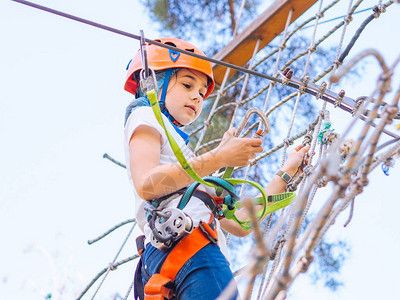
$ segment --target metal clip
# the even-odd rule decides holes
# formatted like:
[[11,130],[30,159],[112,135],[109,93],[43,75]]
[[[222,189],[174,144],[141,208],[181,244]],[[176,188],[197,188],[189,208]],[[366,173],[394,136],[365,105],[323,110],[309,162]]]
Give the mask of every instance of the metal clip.
[[143,92],[146,93],[154,89],[157,93],[157,84],[155,72],[148,66],[147,53],[147,47],[145,41],[144,35],[144,31],[140,30],[141,37],[140,40],[140,46],[142,65],[142,69],[140,72],[140,86]]
[[[270,126],[267,118],[264,113],[260,110],[256,108],[250,108],[246,113],[239,127],[236,131],[235,133],[235,137],[238,137],[244,128],[252,114],[256,114],[260,117],[261,121],[261,123],[258,128],[257,133],[258,137],[263,137],[269,132],[270,128]],[[264,126],[264,130],[260,131],[261,129],[262,124],[265,125]]]
[[150,74],[151,75],[146,78],[145,77],[145,72],[143,68],[140,72],[140,86],[143,92],[146,93],[152,90],[155,90],[157,93],[157,85],[156,76],[154,70],[149,68]]
[[293,71],[289,68],[284,68],[286,69],[282,72],[279,72],[279,74],[282,78],[282,84],[281,82],[282,86],[283,86],[287,85],[290,81],[293,75]]
[[324,94],[327,87],[327,83],[325,81],[323,82],[322,82],[320,86],[320,90],[318,92],[316,96],[316,100],[317,99],[323,98],[322,97]]
[[149,71],[147,57],[147,50],[144,35],[144,31],[142,30],[140,30],[140,36],[141,34],[140,41],[140,46],[142,65],[142,70],[144,70],[144,78],[147,79],[150,74]]
[[342,102],[345,95],[345,91],[343,90],[341,90],[338,94],[338,95],[334,104],[335,109],[338,105],[339,107]]

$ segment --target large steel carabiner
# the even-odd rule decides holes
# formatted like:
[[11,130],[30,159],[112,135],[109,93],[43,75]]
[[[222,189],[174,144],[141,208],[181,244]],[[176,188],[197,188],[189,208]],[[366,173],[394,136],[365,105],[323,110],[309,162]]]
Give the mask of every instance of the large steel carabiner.
[[140,46],[142,65],[142,70],[144,70],[144,78],[147,79],[150,74],[149,71],[147,57],[147,50],[145,41],[144,32],[143,30],[140,30]]
[[143,92],[146,93],[154,89],[157,93],[157,84],[155,72],[150,68],[149,67],[147,57],[147,48],[144,35],[144,31],[140,30],[141,37],[140,40],[140,47],[142,64],[142,68],[140,72],[140,86]]
[[[270,126],[267,118],[263,112],[257,108],[250,108],[246,113],[242,121],[239,126],[234,135],[235,137],[239,137],[240,134],[244,128],[250,118],[251,114],[256,114],[260,117],[261,121],[261,122],[258,127],[257,134],[261,138],[265,136],[269,131],[270,130]],[[263,124],[264,126],[264,130],[260,131],[262,126]]]

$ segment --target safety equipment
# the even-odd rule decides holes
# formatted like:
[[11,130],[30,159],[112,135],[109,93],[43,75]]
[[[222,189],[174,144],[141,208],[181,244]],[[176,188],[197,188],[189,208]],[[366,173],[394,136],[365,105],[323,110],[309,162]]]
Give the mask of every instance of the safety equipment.
[[[196,181],[194,184],[198,183],[217,188],[222,187],[210,182],[208,182],[199,176],[187,161],[177,143],[173,137],[168,131],[165,126],[160,108],[156,96],[156,92],[153,90],[146,94],[157,120],[164,130],[171,147],[177,159],[185,171]],[[284,207],[290,204],[295,197],[295,193],[286,193],[274,195],[274,200],[271,202],[277,202],[272,205],[268,206],[269,197],[261,185],[255,182],[248,180],[232,178],[225,178],[224,180],[234,185],[246,183],[256,187],[262,195],[260,204],[263,204],[263,209],[257,212],[258,221],[261,222],[266,215]],[[234,214],[236,207],[233,205],[234,201],[232,201],[227,209],[224,209],[224,216],[229,219],[232,219],[236,222],[243,228],[247,230],[251,228],[251,221],[249,217],[246,221],[240,221]]]
[[[215,85],[212,70],[211,63],[205,60],[185,54],[165,48],[155,45],[146,43],[147,53],[148,67],[156,71],[174,68],[186,68],[195,70],[204,73],[209,79],[208,88],[203,99],[207,98],[212,91]],[[142,60],[141,53],[139,50],[134,58],[129,62],[127,69],[127,76],[124,89],[132,94],[136,94],[139,83],[138,71],[142,70]],[[185,41],[175,38],[162,38],[154,40],[155,41],[181,49],[192,52],[199,55],[206,56],[203,52],[195,46]]]
[[162,210],[153,210],[153,216],[149,220],[149,225],[152,230],[150,237],[151,244],[155,247],[161,250],[168,249],[176,241],[189,234],[193,231],[193,222],[191,218],[181,210],[177,208],[165,208]]
[[[217,227],[213,215],[208,222],[200,221],[199,225],[194,230],[179,241],[170,252],[162,265],[160,272],[152,275],[145,286],[143,287],[141,276],[143,266],[141,258],[139,262],[135,274],[135,299],[154,300],[159,300],[172,299],[174,296],[174,285],[175,277],[186,262],[204,247],[211,243],[218,243]],[[139,237],[138,248],[138,253],[143,253],[143,237]]]
[[[230,210],[235,209],[235,202],[239,199],[235,193],[234,186],[227,181],[217,177],[208,176],[203,178],[206,182],[211,182],[225,191],[229,194],[225,197],[213,197],[206,192],[197,189],[200,183],[196,182],[189,186],[181,189],[168,195],[146,202],[144,208],[146,212],[146,216],[151,232],[149,237],[152,245],[156,248],[163,250],[170,248],[174,243],[192,232],[193,228],[193,222],[191,218],[182,211],[184,209],[193,196],[200,200],[210,209],[213,218],[223,219],[223,205],[226,205]],[[160,208],[161,204],[175,195],[183,195],[176,208],[172,207]]]

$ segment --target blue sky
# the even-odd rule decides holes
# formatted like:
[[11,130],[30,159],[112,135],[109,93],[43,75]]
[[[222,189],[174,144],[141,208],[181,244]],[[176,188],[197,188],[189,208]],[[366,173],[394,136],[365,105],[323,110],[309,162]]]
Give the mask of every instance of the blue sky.
[[[126,65],[139,46],[137,41],[68,20],[9,1],[1,1],[0,6],[0,34],[2,41],[0,60],[0,139],[0,226],[2,235],[0,283],[0,297],[5,300],[24,299],[43,299],[47,293],[63,293],[65,299],[76,297],[93,277],[112,260],[129,228],[123,229],[95,245],[88,246],[86,242],[119,222],[133,217],[134,211],[132,195],[125,171],[102,158],[105,152],[120,160],[124,158],[122,143],[124,110],[131,97],[123,89]],[[346,285],[335,294],[312,284],[303,275],[291,289],[292,299],[355,299],[394,298],[400,294],[395,281],[400,264],[396,258],[400,244],[398,212],[400,208],[396,193],[400,172],[398,163],[387,178],[379,168],[370,177],[370,184],[356,201],[356,208],[352,223],[345,230],[342,225],[348,216],[347,211],[342,215],[329,233],[329,239],[343,238],[353,248],[340,276]],[[156,27],[150,22],[138,1],[64,1],[37,1],[44,5],[136,34],[143,28],[150,39],[158,37]],[[399,5],[395,4],[383,15],[366,29],[350,57],[366,48],[378,48],[390,64],[399,54],[400,44],[394,28],[398,28]],[[98,299],[110,299],[115,291],[124,294],[132,279],[133,265],[125,265],[116,270],[106,282]],[[346,87],[347,95],[355,97],[370,93],[379,73],[374,60],[370,58],[361,80]],[[349,115],[341,113],[331,107],[333,126],[339,133],[350,119]],[[135,250],[133,238],[119,258],[130,256]],[[392,84],[395,90],[400,83],[397,74]],[[362,7],[371,7],[375,2],[366,0]],[[326,194],[322,193],[316,202],[326,200]],[[368,13],[355,20],[359,24]]]

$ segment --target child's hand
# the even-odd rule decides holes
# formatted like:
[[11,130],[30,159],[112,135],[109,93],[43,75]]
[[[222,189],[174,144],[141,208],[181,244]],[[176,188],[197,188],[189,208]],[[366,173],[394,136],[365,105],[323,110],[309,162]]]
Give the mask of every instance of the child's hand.
[[213,150],[218,157],[222,167],[227,167],[244,166],[248,164],[250,160],[256,158],[256,153],[260,153],[263,151],[262,144],[262,139],[258,138],[238,138],[233,136],[236,130],[235,128],[230,128],[224,135],[221,142],[217,148]]
[[303,161],[304,158],[307,159],[309,155],[307,152],[309,151],[310,147],[310,145],[302,146],[304,145],[299,145],[291,150],[289,154],[287,159],[282,168],[282,170],[286,172],[290,175],[293,176],[296,172]]

